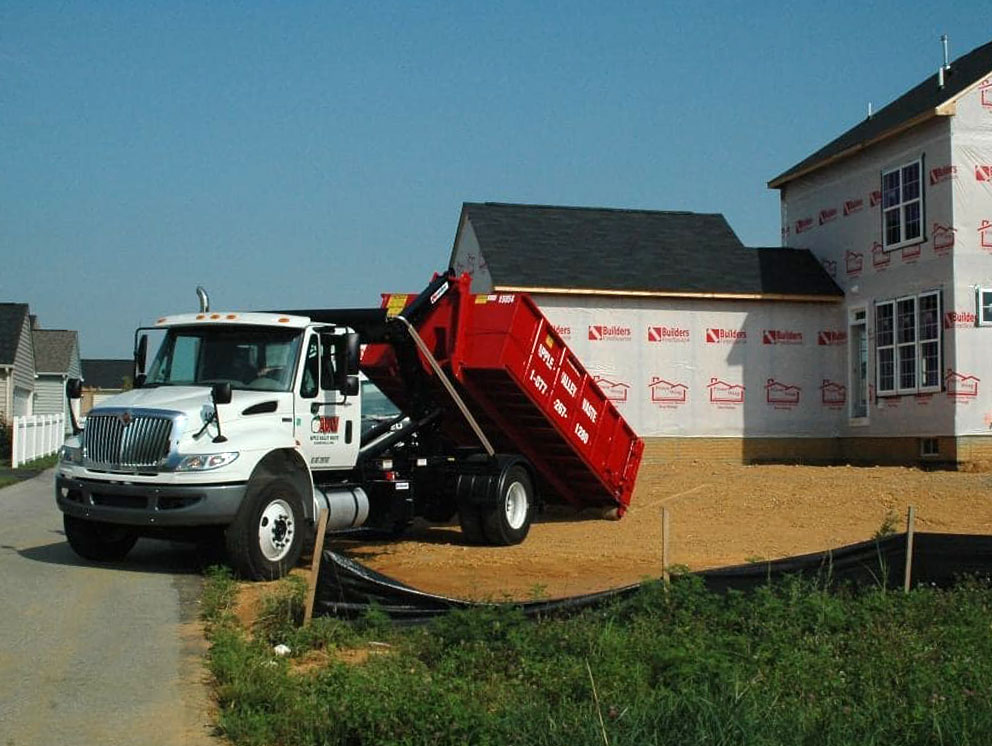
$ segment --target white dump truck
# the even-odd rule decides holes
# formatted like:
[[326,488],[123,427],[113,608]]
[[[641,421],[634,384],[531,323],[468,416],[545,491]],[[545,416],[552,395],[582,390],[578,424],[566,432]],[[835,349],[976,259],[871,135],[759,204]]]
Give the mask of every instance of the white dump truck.
[[[245,578],[268,579],[283,575],[296,564],[323,510],[328,512],[329,531],[368,527],[396,534],[417,517],[446,522],[457,514],[467,541],[500,545],[516,544],[526,538],[540,495],[614,508],[620,515],[628,503],[642,444],[577,363],[531,301],[523,296],[490,304],[507,337],[543,335],[543,355],[528,341],[544,376],[536,388],[522,362],[507,366],[497,358],[484,360],[481,369],[502,371],[512,384],[502,392],[474,389],[469,366],[454,363],[466,351],[484,352],[498,342],[484,312],[489,297],[469,295],[467,276],[458,281],[449,273],[437,275],[424,291],[373,309],[328,309],[267,312],[211,312],[204,293],[199,313],[166,316],[135,334],[135,388],[99,403],[63,447],[54,487],[69,543],[78,555],[94,561],[122,560],[140,536],[223,543],[231,563]],[[568,364],[567,389],[594,420],[576,428],[562,422],[563,394],[551,405],[548,382],[557,381],[549,361],[552,347],[560,365]],[[525,420],[502,421],[510,406],[524,406],[541,429],[521,428]],[[522,305],[530,326],[513,325],[503,315]],[[360,380],[360,368],[401,406],[394,409],[373,384]],[[151,362],[145,358],[150,333],[162,338]],[[80,396],[80,381],[68,384],[68,396]],[[479,346],[471,345],[473,325],[477,326]],[[610,422],[608,434],[596,423]]]

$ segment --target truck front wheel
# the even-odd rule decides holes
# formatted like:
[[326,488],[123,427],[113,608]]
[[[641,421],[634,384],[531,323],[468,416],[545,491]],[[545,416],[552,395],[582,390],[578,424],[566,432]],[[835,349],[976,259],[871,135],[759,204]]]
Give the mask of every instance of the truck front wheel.
[[526,469],[516,464],[507,470],[501,481],[497,504],[483,515],[482,528],[486,539],[493,545],[512,545],[521,543],[528,534],[532,519],[534,507],[533,489],[530,477]]
[[250,485],[244,501],[235,520],[226,530],[226,542],[229,559],[235,570],[243,577],[254,580],[272,580],[282,577],[298,563],[302,551],[306,530],[304,513],[300,497],[292,487],[279,479],[268,479],[256,485]]
[[68,542],[75,553],[88,560],[108,562],[122,560],[133,547],[137,540],[137,536],[134,531],[127,527],[83,519],[64,514],[63,518],[65,534]]

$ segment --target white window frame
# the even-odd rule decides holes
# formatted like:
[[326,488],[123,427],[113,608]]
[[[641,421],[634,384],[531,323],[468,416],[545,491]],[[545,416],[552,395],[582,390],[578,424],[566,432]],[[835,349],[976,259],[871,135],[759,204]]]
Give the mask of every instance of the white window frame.
[[[976,326],[992,326],[992,305],[987,306],[983,304],[983,298],[987,295],[992,296],[992,287],[978,287],[976,290]],[[989,308],[989,313],[985,314],[985,308]]]
[[[924,242],[926,238],[926,226],[925,213],[923,156],[917,159],[886,170],[882,172],[880,182],[882,198],[881,203],[881,222],[882,244],[884,250],[889,251]],[[905,238],[907,206],[919,203],[919,219],[920,231],[919,235],[911,238]],[[917,197],[906,199],[903,193],[904,185],[903,174],[904,170],[915,166],[917,170],[919,189]],[[899,240],[889,243],[886,227],[886,214],[898,210],[899,220]],[[886,177],[892,174],[897,174],[899,178],[898,194],[898,201],[886,206],[886,192],[885,185]]]
[[[874,355],[876,393],[878,397],[923,393],[934,393],[942,390],[943,338],[941,307],[941,294],[939,290],[930,290],[914,295],[902,296],[894,299],[876,302],[873,321],[874,327],[875,350]],[[937,357],[935,365],[937,372],[936,383],[928,386],[923,383],[924,358],[923,347],[930,343],[936,343]],[[937,337],[923,335],[921,300],[932,297],[936,299],[936,318],[933,327]],[[892,317],[892,336],[889,344],[880,344],[878,325],[878,308],[889,307]],[[912,340],[900,339],[899,308],[908,302],[912,302]],[[890,350],[892,355],[893,375],[891,388],[882,388],[882,351]],[[903,386],[901,364],[903,360],[913,360],[913,386]]]
[[[916,296],[903,296],[895,299],[894,329],[893,327],[895,354],[894,358],[896,391],[899,395],[916,393],[918,389],[919,371],[918,305]],[[900,305],[912,302],[912,323],[911,327],[912,339],[908,341],[902,340],[900,336]],[[902,363],[904,359],[913,363],[913,386],[903,386]]]
[[[916,304],[917,320],[916,342],[918,351],[917,360],[917,374],[918,392],[923,393],[935,393],[941,391],[942,387],[943,358],[942,351],[943,345],[941,295],[940,290],[933,290],[918,294]],[[936,383],[929,386],[924,385],[923,347],[928,343],[935,343],[937,352],[936,363]],[[936,301],[936,307],[934,323],[935,337],[924,337],[922,313],[921,308],[923,299],[934,297]]]
[[[875,353],[874,358],[875,364],[876,392],[878,396],[888,396],[897,394],[896,386],[898,371],[896,367],[895,341],[896,337],[895,320],[895,300],[890,300],[876,303],[872,322],[873,326],[875,342]],[[892,320],[891,343],[882,346],[879,341],[878,320],[878,309],[885,306],[891,307]],[[883,388],[881,378],[882,374],[881,355],[882,350],[891,350],[892,354],[893,376],[891,388]]]

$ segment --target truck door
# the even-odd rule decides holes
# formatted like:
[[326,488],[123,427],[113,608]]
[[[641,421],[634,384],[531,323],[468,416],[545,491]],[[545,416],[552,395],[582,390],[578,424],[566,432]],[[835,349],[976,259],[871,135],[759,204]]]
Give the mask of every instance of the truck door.
[[346,340],[343,335],[310,330],[306,339],[297,393],[295,424],[295,436],[300,445],[311,470],[344,469],[355,466],[360,442],[360,395],[347,396],[337,388],[336,366],[341,357],[335,353]]

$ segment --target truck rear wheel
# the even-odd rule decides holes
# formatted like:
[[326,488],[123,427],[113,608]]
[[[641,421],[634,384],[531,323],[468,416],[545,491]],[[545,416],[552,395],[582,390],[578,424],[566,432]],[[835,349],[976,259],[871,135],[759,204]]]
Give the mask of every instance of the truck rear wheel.
[[238,515],[226,531],[226,543],[230,562],[240,576],[254,580],[274,580],[287,574],[298,562],[302,551],[306,532],[306,522],[300,497],[291,486],[279,479],[267,479],[254,486],[250,486]]
[[518,464],[509,468],[502,477],[497,503],[482,516],[482,530],[489,543],[496,545],[512,545],[521,543],[526,537],[529,531],[534,509],[533,489],[530,477],[526,469]]
[[83,519],[64,514],[63,519],[65,534],[68,542],[75,553],[86,559],[94,561],[115,561],[123,559],[133,547],[138,538],[135,532],[128,527]]
[[458,515],[459,525],[466,542],[473,544],[482,544],[486,543],[485,534],[483,528],[483,519],[481,511],[478,509],[467,505],[459,506]]

